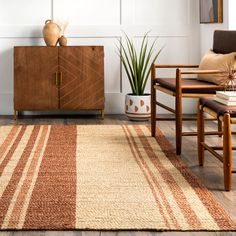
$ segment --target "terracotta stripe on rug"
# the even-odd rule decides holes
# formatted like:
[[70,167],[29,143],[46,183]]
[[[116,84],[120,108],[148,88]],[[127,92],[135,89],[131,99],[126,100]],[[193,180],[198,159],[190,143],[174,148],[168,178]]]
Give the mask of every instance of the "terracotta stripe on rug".
[[[160,211],[166,226],[171,228],[171,223],[177,228],[175,229],[179,229],[180,227],[174,215],[172,210],[166,200],[166,198],[164,194],[162,189],[159,184],[153,176],[152,172],[143,158],[141,152],[138,148],[133,136],[131,134],[130,129],[126,128],[123,127],[126,134],[127,139],[133,154],[148,183],[152,191],[154,198],[155,196],[156,203],[158,206],[159,211]],[[158,190],[157,192],[155,189],[155,185]],[[171,221],[172,218],[172,222]]]
[[[22,128],[19,133],[17,133],[16,139],[15,139],[13,144],[11,145],[9,150],[7,150],[9,151],[4,153],[6,153],[5,157],[2,157],[2,160],[0,166],[0,173],[1,175],[4,169],[7,165],[15,151],[15,150],[17,147],[23,135],[26,128],[27,127],[22,127]],[[6,145],[9,146],[10,142],[8,142],[9,139],[12,135],[10,132],[10,136],[7,137],[6,141],[7,142],[2,145],[4,146]],[[15,135],[17,130],[13,128],[13,136],[14,134]]]
[[2,163],[4,159],[4,155],[8,150],[10,146],[11,142],[13,142],[17,133],[17,132],[19,128],[20,127],[14,126],[13,127],[9,127],[4,130],[3,129],[2,127],[1,132],[1,137],[2,135],[1,139],[2,143],[1,141],[0,152],[0,166],[1,164]]
[[163,166],[163,165],[155,153],[156,152],[153,152],[152,148],[149,144],[147,139],[143,134],[142,130],[137,126],[136,125],[134,130],[137,134],[139,138],[141,143],[139,144],[144,147],[148,157],[152,163],[161,175],[163,180],[167,180],[167,186],[170,190],[171,194],[173,195],[176,202],[187,222],[191,227],[197,227],[195,228],[201,227],[201,223],[196,214],[189,203],[184,194],[184,189],[182,189],[176,180],[174,176],[172,176],[168,169]]
[[76,126],[52,126],[38,175],[30,201],[28,208],[27,213],[23,227],[29,229],[37,227],[37,229],[42,229],[46,228],[55,229],[70,229],[75,227],[76,182]]
[[[176,158],[176,157],[174,149],[172,146],[164,136],[160,130],[158,128],[157,132],[157,136],[156,140],[159,144],[163,152],[166,156],[171,162],[174,166],[175,168],[179,170],[188,183],[192,186],[193,190],[195,191],[199,198],[212,216],[215,220],[219,226],[219,228],[223,230],[225,229],[226,230],[231,227],[233,223],[229,216],[223,209],[220,205],[214,198],[213,196],[199,180],[198,178],[194,176],[190,170],[187,167],[181,160],[182,159]],[[211,203],[214,202],[214,204]]]
[[[14,194],[13,199],[9,208],[7,214],[5,218],[5,222],[8,222],[8,226],[6,223],[5,227],[17,228],[21,228],[23,226],[25,218],[32,192],[38,173],[39,167],[41,164],[42,158],[48,138],[49,128],[46,126],[40,128],[40,130],[35,130],[34,135],[37,135],[34,145],[31,152],[29,151],[30,154],[26,165],[24,171],[24,172],[28,174],[23,175]],[[26,151],[26,155],[28,154]]]
[[0,188],[0,225],[2,230],[19,229],[61,230],[76,229],[105,230],[162,230],[194,231],[204,230],[211,231],[236,230],[236,225],[212,195],[191,172],[174,153],[173,148],[158,129],[156,139],[150,136],[150,131],[148,127],[141,125],[40,125],[36,126],[0,126],[0,155],[1,165]]
[[35,126],[23,153],[17,165],[9,182],[5,190],[4,191],[0,200],[0,210],[2,213],[0,218],[0,222],[2,225],[4,218],[1,216],[6,216],[9,208],[12,201],[13,196],[16,191],[17,186],[19,183],[23,173],[22,173],[28,160],[33,144],[34,145],[36,138],[37,135],[39,131],[39,126]]

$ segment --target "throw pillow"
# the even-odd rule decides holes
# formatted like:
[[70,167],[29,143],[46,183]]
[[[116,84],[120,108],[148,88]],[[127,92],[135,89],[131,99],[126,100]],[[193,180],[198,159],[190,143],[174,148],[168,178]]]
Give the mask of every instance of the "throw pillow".
[[[205,54],[201,61],[199,66],[199,70],[219,70],[226,71],[230,68],[232,68],[236,69],[236,52],[231,53],[227,54],[217,54],[210,50],[209,52]],[[224,79],[226,79],[224,74],[220,74],[199,74],[198,77],[199,80],[210,82],[219,85],[223,83]]]

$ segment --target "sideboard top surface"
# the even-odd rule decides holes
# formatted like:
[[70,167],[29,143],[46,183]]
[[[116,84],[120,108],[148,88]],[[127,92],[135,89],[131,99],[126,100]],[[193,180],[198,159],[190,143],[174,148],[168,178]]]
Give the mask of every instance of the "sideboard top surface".
[[72,45],[68,46],[14,46],[14,48],[23,48],[27,47],[36,48],[64,48],[71,47],[69,48],[76,47],[99,47],[104,48],[104,46],[100,45]]

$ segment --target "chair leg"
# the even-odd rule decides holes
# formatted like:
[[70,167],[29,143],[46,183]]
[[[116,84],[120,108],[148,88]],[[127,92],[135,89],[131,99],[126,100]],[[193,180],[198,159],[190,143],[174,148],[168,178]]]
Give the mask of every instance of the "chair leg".
[[[218,132],[222,132],[223,130],[222,125],[222,121],[218,119],[217,118],[218,126]],[[220,137],[222,137],[222,134],[217,135]]]
[[176,153],[177,155],[181,155],[182,143],[182,97],[180,96],[176,96],[176,102],[175,100],[176,104]]
[[153,82],[155,78],[155,68],[153,64],[152,68],[152,72],[151,89],[151,133],[152,137],[155,137],[156,135],[156,89],[154,87],[154,82]]
[[156,100],[155,96],[156,98],[156,93],[155,88],[153,92],[152,90],[151,106],[151,131],[152,137],[155,137],[156,135]]
[[204,144],[204,138],[205,140],[204,133],[204,123],[203,108],[199,103],[198,105],[198,116],[197,127],[198,143],[198,157],[199,165],[202,166],[204,165],[204,148],[202,144],[203,142]]
[[230,119],[230,115],[229,113],[225,113],[223,123],[224,121],[223,134],[223,155],[224,173],[224,186],[226,191],[230,191],[232,183],[232,141],[231,136]]

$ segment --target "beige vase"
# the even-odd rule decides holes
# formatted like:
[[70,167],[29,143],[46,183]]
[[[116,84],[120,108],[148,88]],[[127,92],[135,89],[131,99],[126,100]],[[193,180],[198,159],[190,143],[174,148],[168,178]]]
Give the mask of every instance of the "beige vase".
[[125,98],[125,110],[126,114],[130,120],[148,120],[148,117],[149,119],[151,114],[150,103],[150,98],[151,96],[149,94],[141,96],[134,95],[130,94],[127,94]]
[[67,38],[66,37],[62,35],[59,39],[59,45],[62,46],[67,46]]
[[51,20],[46,20],[45,25],[43,29],[43,34],[44,40],[47,46],[56,46],[60,37],[61,32],[61,28],[55,23]]

